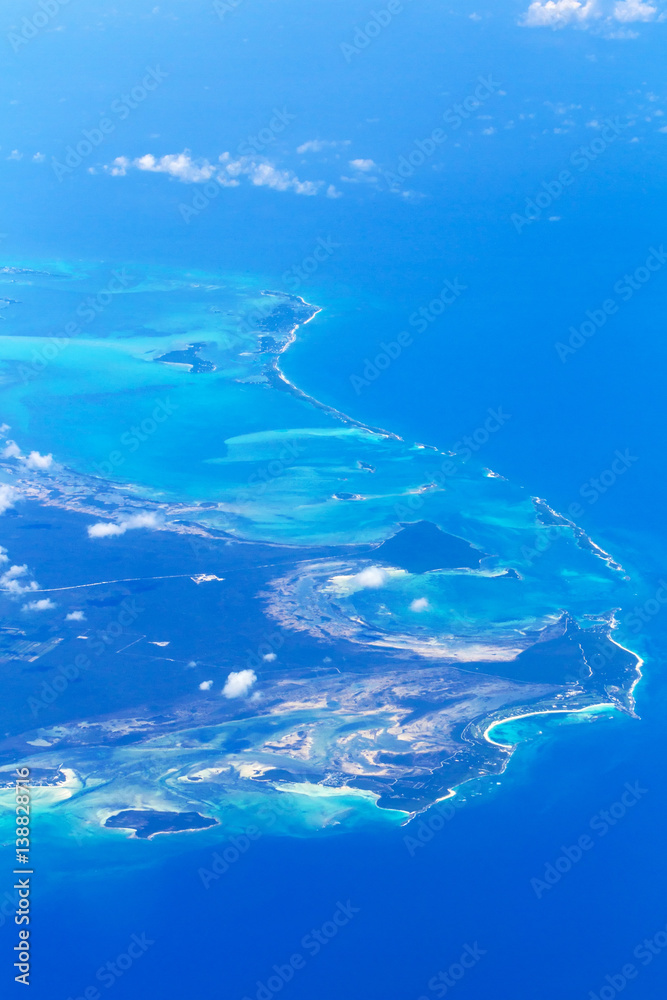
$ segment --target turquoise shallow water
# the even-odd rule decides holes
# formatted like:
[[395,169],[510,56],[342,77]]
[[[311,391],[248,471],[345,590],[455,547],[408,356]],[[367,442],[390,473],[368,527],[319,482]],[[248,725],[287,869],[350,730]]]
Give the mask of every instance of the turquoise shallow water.
[[[380,592],[330,593],[331,580],[361,566],[309,567],[297,578],[308,613],[348,628],[355,615],[409,649],[434,638],[514,644],[547,616],[569,608],[589,635],[601,625],[584,617],[619,607],[617,637],[644,657],[644,678],[635,690],[640,720],[618,712],[529,720],[496,728],[522,740],[506,773],[482,780],[464,808],[434,827],[397,828],[364,804],[326,828],[288,824],[264,835],[205,890],[197,870],[213,865],[213,833],[133,842],[116,833],[71,839],[72,819],[58,810],[35,823],[35,995],[46,1000],[78,1000],[96,981],[96,970],[145,932],[155,944],[112,985],[117,998],[250,1000],[292,953],[303,952],[308,963],[279,993],[294,1000],[434,998],[431,980],[477,942],[486,955],[456,986],[456,997],[520,1000],[599,997],[626,962],[637,961],[639,974],[622,993],[649,1000],[664,994],[664,952],[644,967],[633,954],[636,945],[665,927],[664,609],[655,599],[664,571],[664,275],[660,272],[568,364],[560,364],[553,345],[607,296],[619,276],[641,264],[664,227],[663,23],[634,23],[637,37],[611,38],[594,30],[523,29],[514,10],[411,4],[348,66],[339,48],[370,15],[362,0],[235,5],[221,22],[208,0],[143,4],[94,0],[63,6],[54,25],[14,56],[7,45],[2,179],[6,264],[56,259],[65,277],[0,292],[24,304],[0,309],[0,330],[27,337],[58,336],[84,298],[106,288],[114,262],[145,261],[136,293],[119,295],[30,386],[11,380],[37,344],[3,337],[5,416],[17,441],[83,474],[121,454],[115,476],[136,505],[169,499],[169,518],[204,519],[241,537],[322,541],[380,540],[401,520],[428,517],[480,545],[495,570],[516,566],[524,578],[440,574],[395,576]],[[146,361],[156,353],[219,338],[260,290],[288,288],[283,278],[329,235],[340,247],[297,291],[324,309],[281,359],[286,376],[311,395],[363,422],[402,435],[405,443],[364,435],[287,394],[228,378],[256,378],[252,358],[200,377]],[[228,191],[185,227],[177,208],[195,189],[154,173],[112,178],[101,167],[116,157],[180,152],[214,158],[265,126],[278,102],[297,117],[266,153],[280,165],[344,188],[342,199],[310,198],[248,186]],[[489,72],[504,89],[461,129],[410,182],[417,196],[400,199],[339,178],[354,155],[390,168]],[[161,60],[170,77],[72,176],[59,184],[48,165],[144,73],[147,60]],[[578,179],[547,217],[518,234],[509,217],[595,135],[592,121],[618,113],[634,125]],[[421,305],[456,275],[469,287],[464,297],[358,396],[350,381]],[[530,886],[636,781],[648,792],[541,899]],[[448,451],[501,405],[512,419],[436,490],[410,494],[430,482],[443,457],[412,448],[416,440]],[[536,493],[559,512],[581,503],[580,526],[624,567],[631,581],[577,545],[570,527],[553,528],[547,545],[528,498]],[[305,952],[303,935],[322,926],[347,899],[361,912],[315,956]],[[124,536],[141,572],[104,561],[105,576],[149,575],[156,547],[152,532]],[[638,461],[592,504],[579,491],[628,447]],[[164,392],[180,406],[133,452],[120,439],[152,414]],[[84,524],[78,522],[65,569],[77,581],[94,577]],[[52,565],[55,544],[42,541],[29,550],[36,580],[63,583]],[[148,692],[181,691],[182,673],[164,660],[143,681]],[[219,804],[226,824],[218,845],[255,813],[242,798]],[[137,672],[133,662],[111,687],[97,674],[93,693],[106,692],[112,711]],[[243,625],[231,593],[226,607],[200,602],[209,619],[223,618],[234,635]],[[351,142],[310,160],[295,147],[314,138]],[[59,529],[17,529],[10,534],[18,559],[29,561],[21,535],[53,539]],[[0,941],[5,969],[11,969],[13,930],[2,910]],[[84,487],[86,498],[103,489],[109,515],[119,498],[98,480]],[[34,12],[7,0],[7,24]],[[296,428],[297,462],[280,459]],[[263,471],[271,478],[259,493],[250,477]],[[150,634],[162,639],[169,623],[157,618]],[[182,506],[202,501],[221,505],[215,512]],[[35,476],[43,500],[54,480]],[[367,500],[332,500],[337,492],[362,494]],[[424,845],[407,849],[407,830]],[[53,507],[33,517],[51,524]],[[508,479],[487,479],[484,464]],[[408,607],[426,597],[429,610]],[[220,658],[230,642],[221,630]]]

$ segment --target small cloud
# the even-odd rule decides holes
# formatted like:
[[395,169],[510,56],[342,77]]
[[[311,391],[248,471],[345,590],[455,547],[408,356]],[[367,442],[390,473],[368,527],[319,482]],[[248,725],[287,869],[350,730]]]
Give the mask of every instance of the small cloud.
[[54,609],[58,606],[50,599],[46,598],[27,603],[22,607],[22,611],[35,611],[40,612]]
[[206,680],[208,681],[204,681],[199,685],[199,689],[203,691],[207,691],[211,689],[213,682],[212,680]]
[[17,444],[13,441],[9,441],[2,452],[2,458],[15,458],[19,459],[24,457],[21,450]]
[[18,460],[23,464],[24,468],[36,471],[44,471],[54,466],[53,458],[52,454],[42,455],[37,451],[31,451],[28,456],[24,456],[20,448],[15,441],[9,440],[2,452],[2,457],[7,459],[14,458]]
[[119,156],[114,159],[111,165],[104,168],[106,170],[113,176],[126,176],[128,168],[131,166],[131,161],[126,156]]
[[5,563],[9,561],[8,551],[5,547],[0,545],[0,564]]
[[613,15],[615,20],[621,23],[642,22],[648,22],[653,20],[656,16],[657,12],[657,8],[641,0],[618,0],[614,6]]
[[14,505],[16,501],[17,491],[11,486],[7,484],[0,484],[0,514],[4,513]]
[[142,528],[158,528],[161,522],[155,513],[147,512],[124,518],[119,522],[114,522],[104,521],[89,525],[87,531],[89,538],[100,538],[124,535],[127,531]]
[[6,592],[16,595],[21,595],[34,590],[39,589],[37,583],[33,581],[27,584],[21,583],[21,578],[25,577],[28,573],[28,567],[25,565],[13,565],[0,576],[0,589]]
[[18,161],[22,159],[23,155],[22,153],[15,149],[16,150],[12,150],[8,157],[6,158],[7,160]]
[[311,153],[317,153],[329,148],[334,148],[342,146],[350,146],[351,140],[334,141],[320,140],[310,140],[297,147],[296,152],[300,154]]
[[479,21],[482,19],[480,14],[474,12],[469,15],[470,19],[474,21]]
[[22,457],[20,459],[26,468],[38,471],[43,471],[52,467],[53,463],[53,458],[52,454],[42,455],[36,451],[31,451],[26,459]]
[[412,601],[410,605],[410,610],[414,612],[421,612],[429,608],[429,601],[425,598],[419,598]]
[[187,183],[198,183],[208,181],[213,175],[215,167],[205,159],[198,164],[190,157],[188,149],[179,154],[167,154],[158,159],[149,153],[132,161],[134,165],[138,170],[161,173],[165,173]]
[[354,585],[356,589],[377,589],[382,587],[387,582],[389,575],[385,570],[379,567],[370,567],[351,577],[350,583]]
[[64,621],[76,621],[78,622],[87,620],[83,611],[79,610],[75,610],[67,614]]
[[596,0],[589,0],[585,4],[577,0],[548,0],[544,2],[534,1],[520,20],[519,24],[526,27],[550,27],[554,29],[560,29],[572,24],[583,25],[600,16]]
[[46,158],[45,154],[41,153],[42,152],[38,152],[34,154],[32,158],[34,162],[38,162],[39,163],[44,162]]
[[225,697],[229,699],[244,697],[251,689],[257,679],[255,671],[248,669],[237,672],[231,672],[228,676],[222,692]]
[[103,168],[112,176],[124,177],[130,169],[165,174],[184,183],[201,183],[213,181],[224,187],[239,187],[239,177],[245,177],[256,187],[267,187],[279,191],[291,191],[296,194],[308,196],[316,195],[324,185],[324,181],[302,181],[290,170],[280,169],[264,158],[245,156],[233,158],[228,151],[220,155],[216,165],[205,159],[197,160],[191,157],[189,149],[177,154],[167,154],[158,158],[149,153],[133,159],[121,155]]
[[349,165],[355,169],[364,172],[369,172],[378,167],[372,159],[355,159],[349,161]]
[[261,658],[266,662],[272,662],[276,660],[277,656],[275,652],[272,652],[265,654]]
[[326,197],[334,199],[342,197],[342,192],[338,191],[334,185],[330,184],[327,188],[326,193]]
[[584,28],[599,26],[608,38],[636,38],[638,33],[623,29],[613,30],[615,23],[626,24],[637,22],[650,22],[656,19],[658,8],[645,0],[585,0],[547,0],[543,2],[535,0],[521,18],[519,24],[526,27],[549,27],[559,29],[569,26]]

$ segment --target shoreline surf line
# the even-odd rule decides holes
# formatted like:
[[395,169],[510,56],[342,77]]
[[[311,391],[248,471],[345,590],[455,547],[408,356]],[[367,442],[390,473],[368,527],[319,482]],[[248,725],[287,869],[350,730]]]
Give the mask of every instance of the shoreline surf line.
[[494,727],[522,719],[540,715],[563,714],[576,714],[589,712],[595,709],[618,709],[614,703],[596,703],[598,704],[586,706],[582,708],[570,708],[539,710],[508,717],[493,722],[483,731],[483,737],[491,744],[504,749],[514,749],[518,744],[506,744],[500,743],[494,740],[488,735]]

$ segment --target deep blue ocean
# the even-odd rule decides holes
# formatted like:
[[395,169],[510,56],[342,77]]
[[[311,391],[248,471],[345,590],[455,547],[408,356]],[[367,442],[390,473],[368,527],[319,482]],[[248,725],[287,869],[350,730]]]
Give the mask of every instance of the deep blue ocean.
[[[555,347],[614,291],[667,237],[663,136],[645,115],[664,101],[664,24],[623,42],[582,31],[534,32],[515,26],[522,5],[491,6],[471,21],[467,5],[414,0],[374,44],[347,65],[339,46],[369,14],[364,0],[245,0],[221,21],[207,2],[93,1],[61,9],[64,31],[44,34],[16,55],[6,46],[0,58],[5,85],[2,150],[22,149],[22,161],[1,161],[3,264],[39,259],[67,262],[140,261],[181,269],[235,272],[253,287],[292,290],[323,309],[282,359],[285,375],[308,394],[368,424],[446,449],[482,424],[490,407],[511,417],[479,450],[483,463],[560,511],[581,503],[580,525],[602,547],[639,574],[638,594],[654,594],[667,567],[664,527],[665,467],[664,321],[667,269],[658,270],[563,363]],[[627,997],[658,1000],[667,983],[667,948],[644,965],[632,952],[667,927],[665,732],[667,611],[650,614],[631,645],[645,660],[635,719],[616,713],[589,724],[571,719],[533,720],[505,775],[479,783],[479,794],[418,848],[405,843],[416,828],[376,825],[303,837],[262,837],[206,890],[198,873],[217,848],[196,838],[78,843],[35,829],[34,996],[42,1000],[85,999],[99,967],[125,952],[134,934],[154,942],[109,988],[126,1000],[268,1000],[279,993],[295,1000],[414,1000],[444,996],[514,1000],[596,999],[629,962],[639,974],[627,982]],[[484,106],[497,132],[484,136],[485,119],[450,135],[441,152],[409,178],[410,198],[362,181],[345,185],[341,199],[307,198],[248,185],[226,191],[186,226],[177,207],[194,189],[149,172],[113,179],[98,166],[116,157],[181,152],[212,158],[260,130],[276,106],[296,118],[274,145],[301,177],[345,167],[302,165],[295,146],[312,139],[349,139],[351,154],[391,167],[488,73],[503,89]],[[152,64],[169,73],[163,85],[116,130],[82,167],[59,183],[48,164]],[[632,123],[539,218],[518,231],[510,218],[598,132],[585,123],[619,115]],[[380,376],[358,391],[351,380],[406,328],[414,339]],[[420,334],[408,318],[438,295],[446,280],[466,286],[458,300]],[[539,896],[532,884],[586,833],[594,845]],[[322,237],[336,244],[334,252],[294,289],[284,285]],[[355,913],[314,955],[302,939],[331,920],[341,902]],[[623,798],[627,784],[642,789],[635,803],[602,836],[590,822]],[[467,945],[482,957],[445,991],[432,979],[457,964]],[[634,458],[604,491],[589,485],[611,467],[617,452]],[[279,990],[265,985],[298,952],[306,961]],[[0,936],[4,980],[16,931],[5,919]],[[2,25],[18,22],[31,4],[6,0]],[[554,134],[560,104],[577,124]],[[47,163],[29,162],[38,150]]]

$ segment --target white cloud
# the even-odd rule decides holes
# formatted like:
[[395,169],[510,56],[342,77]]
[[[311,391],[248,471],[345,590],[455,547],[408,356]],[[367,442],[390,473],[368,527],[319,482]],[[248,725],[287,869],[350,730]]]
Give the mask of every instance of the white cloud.
[[20,458],[25,467],[30,469],[42,471],[52,467],[53,463],[53,458],[52,454],[42,455],[36,451],[31,451],[27,457],[28,458]]
[[535,0],[520,19],[519,24],[526,27],[549,27],[553,29],[559,29],[569,26],[584,28],[599,26],[608,37],[637,37],[635,32],[612,31],[615,23],[627,24],[635,22],[649,22],[655,20],[659,9],[646,0],[587,0]]
[[274,652],[269,652],[271,653],[263,654],[262,659],[267,662],[272,662],[276,660],[278,655]]
[[0,563],[5,563],[9,561],[8,551],[5,547],[0,545]]
[[50,598],[46,598],[27,603],[22,607],[22,611],[39,611],[39,612],[53,609],[57,606]]
[[113,176],[123,177],[132,169],[165,174],[184,183],[202,183],[214,181],[224,187],[235,187],[240,185],[239,177],[246,177],[254,186],[267,187],[279,191],[291,191],[299,195],[312,196],[317,194],[324,185],[324,181],[302,181],[290,170],[277,168],[274,164],[264,158],[245,156],[233,158],[229,152],[221,154],[216,165],[206,159],[198,160],[191,158],[189,151],[178,154],[168,154],[158,158],[150,154],[132,159],[124,156],[118,157],[104,169]]
[[[0,590],[16,595],[21,595],[39,588],[35,581],[25,584],[21,582],[21,578],[28,574],[28,567],[25,565],[13,565],[0,576]],[[3,550],[3,562],[7,561],[6,554]]]
[[11,151],[11,152],[7,159],[10,160],[18,161],[22,159],[23,155],[21,152],[16,149]]
[[389,575],[385,570],[379,567],[370,567],[351,577],[350,583],[357,589],[377,589],[382,587],[387,582]]
[[385,586],[392,580],[407,576],[406,570],[394,568],[385,568],[378,566],[370,566],[355,574],[348,574],[335,575],[331,577],[326,589],[339,596],[349,597],[361,591],[379,589]]
[[332,183],[327,188],[326,192],[326,196],[333,199],[342,197],[342,192],[338,191]]
[[543,2],[536,0],[528,8],[519,23],[527,27],[550,27],[555,29],[562,28],[570,24],[584,24],[600,16],[596,0],[587,0],[586,4],[577,0],[547,0]]
[[648,22],[653,20],[657,14],[657,8],[641,0],[618,0],[614,6],[613,17],[619,22],[623,23],[638,22]]
[[204,681],[199,685],[199,689],[203,691],[208,691],[212,687],[213,681],[211,680],[206,680],[208,681]]
[[14,441],[8,441],[7,446],[3,449],[2,454],[2,458],[22,458],[23,456],[21,450],[18,446]]
[[365,172],[369,172],[377,167],[376,163],[371,159],[354,159],[349,161],[349,165],[358,170]]
[[300,154],[303,154],[311,152],[315,153],[320,152],[328,148],[335,148],[341,146],[349,146],[352,142],[349,140],[336,141],[318,140],[310,140],[298,146],[296,152]]
[[0,484],[0,514],[5,512],[14,505],[16,501],[15,499],[17,492],[14,488],[7,484]]
[[266,186],[275,190],[284,191],[291,190],[298,194],[309,196],[315,195],[322,186],[323,182],[302,181],[291,171],[278,169],[267,160],[256,160],[249,157],[241,157],[237,159],[232,159],[230,153],[224,153],[218,158],[222,165],[223,177],[234,178],[246,175],[254,186]]
[[250,691],[257,679],[255,671],[248,669],[237,672],[232,672],[229,674],[222,693],[226,698],[231,699],[243,697]]
[[86,617],[83,611],[79,610],[75,610],[75,611],[68,613],[65,618],[65,621],[85,621]]
[[38,163],[44,162],[46,158],[45,154],[41,153],[42,152],[38,152],[34,154],[32,158],[34,162],[40,162]]
[[216,168],[205,159],[199,166],[189,157],[189,150],[179,154],[169,154],[157,159],[152,154],[147,154],[134,160],[134,165],[137,169],[150,172],[165,173],[187,183],[198,183],[210,180]]
[[410,605],[410,609],[414,612],[421,612],[429,608],[429,601],[425,598],[419,598],[412,601]]
[[37,451],[31,451],[28,456],[23,455],[22,451],[15,441],[9,440],[2,452],[2,458],[14,458],[18,460],[23,464],[24,468],[36,471],[44,471],[54,466],[53,458],[53,454],[42,455]]
[[144,528],[159,528],[160,522],[156,514],[148,512],[125,517],[119,522],[112,522],[104,521],[89,525],[87,530],[89,538],[99,538],[119,536],[124,534],[129,530]]

